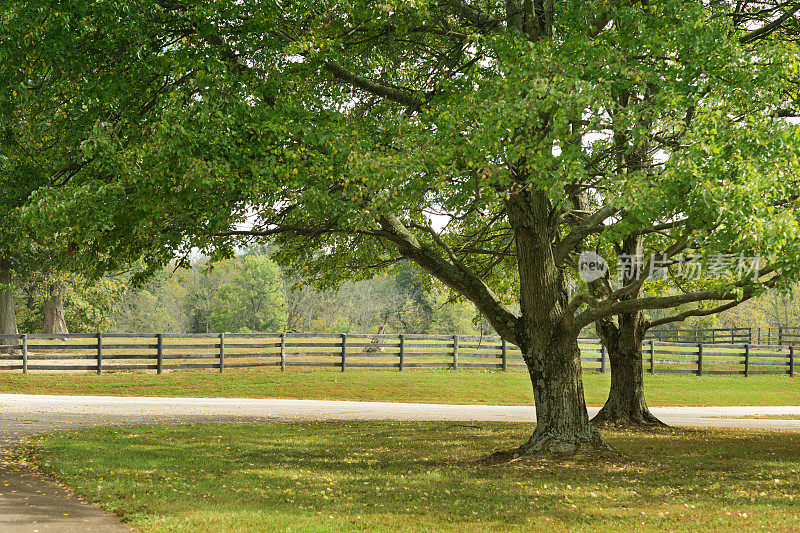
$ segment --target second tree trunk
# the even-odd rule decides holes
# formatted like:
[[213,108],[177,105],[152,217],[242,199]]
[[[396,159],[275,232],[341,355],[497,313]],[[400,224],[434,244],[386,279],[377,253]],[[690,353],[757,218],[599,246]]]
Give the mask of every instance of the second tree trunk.
[[69,334],[65,320],[63,298],[64,290],[63,285],[59,282],[49,284],[47,296],[44,303],[44,319],[42,332],[46,334],[63,335]]
[[596,322],[597,332],[607,350],[611,369],[611,385],[608,398],[604,406],[592,420],[596,423],[606,423],[621,426],[630,426],[641,425],[648,426],[664,424],[650,412],[645,400],[642,360],[642,344],[647,325],[641,313],[619,315],[617,324],[611,318]]
[[[0,335],[17,335],[18,332],[14,306],[13,294],[11,286],[12,279],[10,270],[0,270]],[[17,341],[5,339],[0,339],[0,353],[13,353],[14,349],[9,347],[17,345]]]

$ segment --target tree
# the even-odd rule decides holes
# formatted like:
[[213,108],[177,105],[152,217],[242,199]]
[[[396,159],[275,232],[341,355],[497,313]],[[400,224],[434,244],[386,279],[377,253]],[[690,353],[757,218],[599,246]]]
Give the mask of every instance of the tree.
[[282,284],[279,267],[263,255],[247,255],[243,257],[230,260],[234,273],[231,281],[220,285],[210,316],[211,331],[223,332],[228,331],[236,332],[241,331],[281,331],[286,324],[285,303],[283,299]]
[[76,274],[59,273],[55,276],[38,273],[24,280],[17,295],[17,305],[20,330],[24,332],[37,332],[43,330],[47,322],[48,302],[52,298],[51,291],[55,282],[59,284],[61,293],[59,313],[63,320],[63,329],[59,331],[45,330],[44,333],[59,334],[66,334],[67,330],[77,333],[88,333],[108,330],[112,327],[115,307],[119,298],[125,290],[125,283],[121,276],[105,276],[95,280],[88,280]]
[[[596,330],[607,351],[611,368],[611,384],[608,397],[604,405],[592,421],[596,424],[611,424],[617,426],[660,426],[664,424],[650,412],[645,400],[642,360],[642,346],[646,333],[650,328],[681,321],[691,317],[703,317],[725,311],[750,299],[754,294],[754,288],[749,286],[734,298],[719,304],[710,303],[715,298],[699,299],[700,305],[678,306],[663,313],[657,318],[648,316],[641,310],[623,313],[613,317],[604,317],[596,322]],[[660,272],[645,272],[641,265],[630,268],[631,264],[621,265],[622,288],[640,287],[634,291],[640,298],[644,293],[643,280],[659,275],[663,280],[649,282],[649,294],[673,295],[682,298],[697,296],[714,289],[720,283],[708,277],[697,279],[681,275],[680,268],[685,268],[683,256],[676,256],[662,263]],[[618,256],[629,261],[648,256],[645,252],[644,241],[639,234],[627,238],[617,247]],[[757,261],[757,258],[738,258],[744,265],[732,264],[718,274],[727,276],[729,283],[742,283],[742,273],[736,275],[736,269],[741,267],[754,268],[744,261]],[[603,284],[596,284],[595,292],[608,294],[612,289],[608,281]],[[779,276],[772,276],[763,286],[769,286],[780,280]],[[697,255],[690,259],[698,265],[703,256]]]
[[[681,0],[653,4],[518,2],[470,4],[455,0],[414,4],[361,2],[270,5],[248,1],[225,6],[158,1],[144,2],[158,14],[129,21],[152,43],[136,64],[151,66],[167,55],[173,63],[160,79],[182,81],[161,98],[139,140],[116,128],[96,128],[83,144],[87,167],[62,186],[39,187],[28,207],[29,220],[56,219],[81,243],[79,253],[107,257],[143,256],[152,269],[195,246],[223,258],[239,239],[275,238],[275,259],[327,285],[408,259],[472,302],[504,339],[520,347],[532,381],[538,423],[529,441],[513,453],[567,452],[604,443],[585,412],[577,337],[583,327],[610,317],[708,300],[737,301],[741,290],[758,291],[762,282],[722,283],[706,291],[668,296],[643,295],[644,278],[608,293],[567,295],[577,253],[590,242],[614,242],[644,232],[666,232],[669,240],[705,250],[776,258],[762,273],[794,275],[798,257],[793,193],[797,178],[797,129],[775,114],[788,98],[776,88],[786,72],[797,68],[783,43],[747,53],[720,5]],[[651,164],[632,164],[641,151],[661,155]],[[89,197],[103,209],[87,210],[74,199]],[[668,261],[685,246],[660,248]],[[132,66],[122,64],[116,79],[129,79]],[[433,224],[434,213],[448,221],[440,229]],[[520,313],[511,312],[510,301],[519,300]],[[89,7],[82,16],[97,23]],[[254,225],[240,228],[249,213]],[[788,208],[776,215],[775,204]]]
[[[757,292],[751,288],[740,292],[739,297],[720,304],[703,304],[685,309],[680,306],[671,313],[667,312],[656,318],[650,318],[641,310],[603,318],[596,323],[596,330],[607,349],[611,367],[611,385],[607,401],[592,421],[598,423],[611,423],[615,425],[663,425],[649,410],[645,402],[642,366],[642,344],[647,331],[652,327],[658,327],[696,317],[706,317],[720,313],[741,304],[754,296]],[[741,31],[738,41],[756,50],[766,41],[791,41],[796,39],[799,5],[793,2],[778,4],[759,2],[737,2],[726,14]],[[667,246],[657,238],[654,246],[647,247],[646,237],[653,236],[635,232],[612,244],[616,255],[630,257],[638,255],[651,256]],[[680,269],[682,260],[660,261],[660,266],[666,269],[678,294],[706,291],[715,284],[707,278],[705,283],[697,283],[691,280],[678,280],[673,270],[676,265]],[[644,164],[653,165],[658,154],[648,151],[647,143],[641,143],[638,148],[617,161],[617,169],[634,170]],[[630,287],[640,297],[644,288],[633,275],[622,275],[624,285]],[[692,243],[669,242],[669,250],[678,248],[693,251],[697,257],[702,253],[701,249],[691,250]],[[773,110],[776,115],[787,117],[798,115],[797,110],[789,106]],[[671,221],[660,229],[691,224],[691,219]],[[594,290],[609,293],[613,290],[606,284],[594,284]],[[757,150],[747,154],[739,154],[755,159],[763,156]],[[766,286],[779,282],[778,276],[771,279]],[[792,91],[775,85],[773,91]],[[616,128],[613,133],[618,137],[625,134]],[[627,101],[629,94],[624,90],[620,96]],[[778,199],[773,207],[785,208]],[[639,277],[648,278],[648,273],[638,272]],[[663,283],[656,287],[663,293],[665,289]],[[797,73],[789,72],[795,79]]]
[[[134,263],[138,256],[95,256],[76,253],[79,246],[55,219],[47,218],[36,222],[50,227],[48,231],[35,235],[23,212],[26,205],[35,201],[31,195],[41,187],[57,187],[67,184],[76,174],[89,169],[96,170],[82,143],[88,139],[97,142],[103,131],[118,129],[135,136],[143,130],[134,128],[153,107],[160,96],[171,89],[172,84],[162,76],[153,76],[154,63],[167,72],[169,59],[161,56],[147,63],[134,63],[135,58],[151,44],[143,33],[117,28],[105,36],[95,32],[95,27],[83,24],[88,20],[69,10],[61,10],[57,2],[5,3],[0,18],[0,118],[0,185],[3,195],[3,215],[0,219],[0,277],[3,289],[0,293],[0,334],[17,332],[11,282],[15,280],[24,280],[43,272],[82,272],[95,278],[119,265]],[[44,333],[66,333],[63,301],[64,283],[55,277],[49,286],[44,308]],[[104,69],[104,64],[85,62],[81,58],[101,56],[134,66],[136,72],[123,79],[106,79],[97,84],[96,75]],[[96,22],[111,24],[119,21],[117,10],[95,5],[92,13]],[[72,197],[75,202],[87,201],[87,197]]]
[[65,289],[70,280],[64,274],[45,271],[43,272],[29,272],[21,284],[25,297],[25,304],[19,322],[24,332],[39,332],[47,334],[63,335],[69,333],[64,311]]
[[[16,317],[14,310],[13,294],[11,282],[11,273],[7,270],[0,270],[0,335],[15,335],[18,333]],[[13,345],[16,343],[10,343],[5,339],[0,339],[0,353],[7,353],[11,351],[9,348],[3,348],[3,346]]]
[[64,312],[64,280],[59,276],[53,277],[51,273],[46,273],[47,276],[52,278],[46,283],[46,293],[44,305],[42,333],[61,335],[69,333]]

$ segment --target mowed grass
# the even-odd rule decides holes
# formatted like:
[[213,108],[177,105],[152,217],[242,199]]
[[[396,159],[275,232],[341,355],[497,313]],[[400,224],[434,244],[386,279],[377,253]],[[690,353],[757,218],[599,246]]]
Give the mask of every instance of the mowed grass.
[[606,432],[606,439],[625,456],[523,461],[496,466],[477,461],[496,449],[513,447],[529,435],[530,425],[492,423],[473,424],[370,422],[227,424],[101,429],[36,437],[29,448],[34,460],[82,495],[144,531],[424,531],[569,530],[598,531],[797,530],[800,526],[800,432],[770,432],[719,430],[666,430],[652,433]]
[[[141,372],[118,372],[99,375],[87,373],[31,374],[0,373],[0,393],[90,395],[212,397],[284,398],[470,404],[528,405],[533,401],[528,374],[522,371],[434,370],[410,370],[402,372],[385,370],[313,371],[292,369],[287,371],[227,371],[222,374],[210,371],[176,371],[159,375]],[[800,405],[800,379],[786,376],[706,376],[645,374],[646,399],[651,406],[683,405],[692,406],[717,405]],[[610,381],[609,373],[585,372],[583,376],[586,400],[589,405],[602,405],[607,397]]]

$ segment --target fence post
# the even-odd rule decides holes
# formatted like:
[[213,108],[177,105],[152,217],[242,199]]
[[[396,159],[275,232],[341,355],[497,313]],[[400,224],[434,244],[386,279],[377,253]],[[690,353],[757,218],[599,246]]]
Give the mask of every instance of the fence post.
[[750,345],[749,343],[744,345],[745,351],[745,377],[749,377],[750,365]]
[[698,343],[698,361],[697,374],[698,376],[702,376],[703,372],[703,345],[702,343]]
[[220,364],[219,372],[222,373],[224,369],[225,351],[225,332],[220,333],[220,337],[219,366]]
[[97,369],[96,371],[99,376],[102,372],[102,358],[103,352],[102,333],[98,331],[97,336]]
[[794,346],[790,344],[789,349],[789,362],[790,366],[789,371],[790,377],[795,377],[795,361]]
[[453,369],[456,370],[458,369],[459,341],[459,337],[458,335],[454,335],[454,339],[453,362]]
[[601,341],[600,346],[601,344],[601,367],[600,369],[601,373],[606,373],[606,358],[607,356],[605,344]]
[[286,355],[285,351],[286,337],[286,333],[282,332],[280,336],[280,358],[281,370],[285,372],[286,366]]
[[160,332],[157,336],[157,374],[162,374],[163,364],[163,336]]
[[405,347],[405,335],[400,333],[399,338],[399,344],[400,342],[399,349],[399,371],[403,371],[404,367]]
[[782,327],[778,327],[778,345],[782,345],[783,343],[783,329]]
[[346,354],[347,336],[346,332],[341,335],[341,371],[344,372],[346,367]]
[[650,355],[650,367],[649,371],[651,375],[655,373],[655,353],[654,342],[652,339],[650,342],[650,349],[649,347]]
[[23,374],[27,374],[28,358],[27,334],[22,334],[22,370]]
[[503,371],[507,371],[507,344],[506,340],[503,338],[501,339],[502,361],[502,369]]

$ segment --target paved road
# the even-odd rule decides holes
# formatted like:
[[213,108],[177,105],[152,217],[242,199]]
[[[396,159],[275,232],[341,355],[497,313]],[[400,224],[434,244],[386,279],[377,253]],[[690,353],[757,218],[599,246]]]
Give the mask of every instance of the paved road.
[[[42,432],[41,424],[52,421],[55,429],[64,429],[64,424],[81,427],[111,423],[156,423],[190,417],[258,418],[288,420],[323,419],[342,420],[485,421],[531,422],[536,418],[533,406],[462,405],[275,399],[183,398],[153,397],[68,396],[0,394],[0,420],[15,417],[29,421],[33,432]],[[702,427],[726,427],[800,430],[800,420],[738,419],[733,417],[776,415],[800,415],[800,405],[794,406],[670,407],[651,408],[654,414],[670,425]],[[591,416],[598,408],[589,408]]]
[[[232,399],[26,395],[0,394],[0,529],[3,533],[68,532],[78,531],[82,533],[131,531],[114,517],[79,500],[14,459],[14,446],[22,437],[46,432],[102,426],[204,422],[230,422],[284,420],[350,420],[483,421],[533,422],[536,410],[529,406],[459,405],[267,399]],[[683,426],[800,430],[800,420],[721,418],[772,415],[800,415],[800,406],[772,406],[768,407],[675,407],[653,408],[652,412],[668,424]],[[590,414],[594,414],[598,408],[590,408]]]

